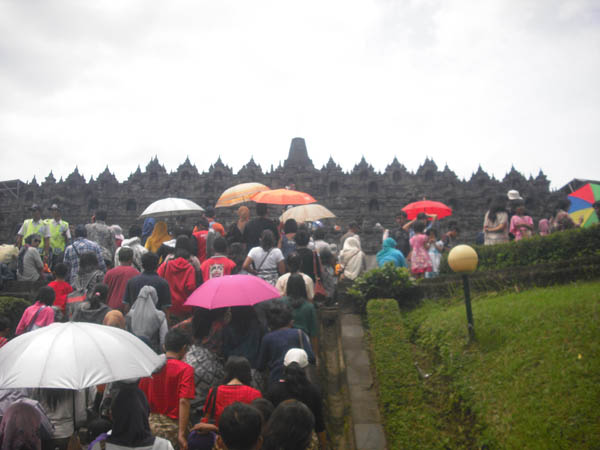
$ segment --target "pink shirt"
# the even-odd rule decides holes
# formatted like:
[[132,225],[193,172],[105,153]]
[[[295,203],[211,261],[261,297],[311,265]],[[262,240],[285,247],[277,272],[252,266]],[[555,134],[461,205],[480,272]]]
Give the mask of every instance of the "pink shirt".
[[510,231],[515,237],[516,241],[520,240],[525,237],[530,237],[533,231],[524,229],[518,228],[519,225],[526,224],[533,228],[533,219],[529,216],[519,216],[515,215],[511,218],[510,227]]
[[[46,305],[38,301],[25,310],[21,319],[16,329],[16,335],[22,334],[28,326],[32,320],[34,316],[41,307]],[[35,321],[35,327],[39,328],[50,324],[54,322],[54,312],[52,307],[47,306],[41,311],[38,315]]]

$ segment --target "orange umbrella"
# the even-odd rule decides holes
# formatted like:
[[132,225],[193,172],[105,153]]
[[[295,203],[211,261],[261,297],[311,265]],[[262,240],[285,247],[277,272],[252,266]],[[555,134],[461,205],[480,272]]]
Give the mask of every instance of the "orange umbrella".
[[249,183],[244,183],[233,186],[225,190],[221,195],[216,203],[215,207],[226,207],[249,201],[253,195],[259,192],[269,190],[269,188],[263,184],[254,182]]
[[260,192],[252,196],[251,200],[258,203],[262,203],[282,205],[291,205],[295,204],[297,205],[313,203],[317,202],[312,196],[306,193],[288,189],[276,189],[267,191]]

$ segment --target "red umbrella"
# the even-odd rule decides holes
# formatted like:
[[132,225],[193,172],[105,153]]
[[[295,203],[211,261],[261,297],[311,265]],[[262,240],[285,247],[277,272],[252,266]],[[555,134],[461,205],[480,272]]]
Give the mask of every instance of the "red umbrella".
[[402,210],[406,212],[409,220],[415,219],[419,213],[423,212],[427,214],[437,214],[437,219],[441,219],[448,216],[452,215],[452,209],[446,205],[440,202],[433,201],[427,200],[423,200],[407,204]]
[[312,196],[306,193],[288,189],[275,189],[256,193],[256,194],[251,197],[251,200],[258,203],[262,203],[282,205],[298,205],[314,203],[317,201]]
[[239,274],[235,275],[226,275],[221,277],[213,278],[205,282],[192,293],[185,303],[186,306],[196,306],[208,309],[237,306],[251,306],[270,299],[277,298],[281,296],[279,292],[275,287],[258,277],[253,275],[246,275]]

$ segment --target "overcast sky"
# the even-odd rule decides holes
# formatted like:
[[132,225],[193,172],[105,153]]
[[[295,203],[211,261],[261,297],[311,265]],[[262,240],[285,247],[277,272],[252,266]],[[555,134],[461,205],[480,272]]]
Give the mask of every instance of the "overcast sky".
[[309,154],[318,169],[331,157],[348,172],[364,157],[378,170],[382,171],[395,157],[413,172],[428,156],[468,179],[479,165],[501,180],[512,165],[527,176],[544,171],[556,189],[572,178],[600,179],[600,0],[333,0],[319,1],[211,0],[0,0],[0,179],[43,180],[52,169],[57,179],[78,167],[82,175],[96,177],[107,164],[121,181],[156,154],[170,172],[188,157],[203,172],[219,157],[236,172],[252,157],[266,171],[286,158],[292,137],[305,137]]

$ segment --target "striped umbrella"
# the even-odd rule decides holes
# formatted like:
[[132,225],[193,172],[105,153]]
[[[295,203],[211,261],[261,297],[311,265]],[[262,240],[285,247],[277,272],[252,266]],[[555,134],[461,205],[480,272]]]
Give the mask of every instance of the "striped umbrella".
[[269,190],[270,188],[260,183],[251,182],[249,183],[244,183],[233,186],[224,191],[219,198],[215,206],[218,207],[227,207],[246,202],[256,193]]

